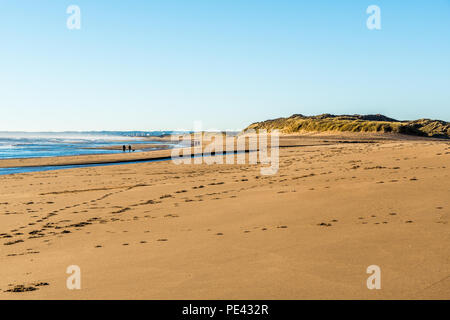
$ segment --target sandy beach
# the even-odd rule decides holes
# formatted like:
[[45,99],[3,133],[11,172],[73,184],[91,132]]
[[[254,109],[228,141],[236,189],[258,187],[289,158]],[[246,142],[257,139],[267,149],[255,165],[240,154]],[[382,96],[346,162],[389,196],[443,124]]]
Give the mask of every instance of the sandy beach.
[[[185,164],[177,165],[170,161],[129,164],[28,173],[0,176],[0,299],[450,299],[450,160],[450,141],[444,140],[384,135],[361,135],[285,136],[280,139],[280,165],[277,175],[261,176],[259,164]],[[9,160],[0,161],[0,167],[86,163],[158,158],[170,156],[170,150],[126,154]],[[371,265],[379,265],[382,276],[382,290],[368,290],[366,268]],[[72,264],[81,268],[81,290],[67,290],[67,268]],[[11,292],[22,286],[34,291]]]

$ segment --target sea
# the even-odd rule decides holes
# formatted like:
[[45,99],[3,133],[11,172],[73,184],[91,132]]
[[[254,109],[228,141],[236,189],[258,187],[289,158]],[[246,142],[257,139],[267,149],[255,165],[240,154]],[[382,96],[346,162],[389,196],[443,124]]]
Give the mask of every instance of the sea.
[[[177,144],[164,141],[152,140],[152,137],[174,134],[182,134],[187,132],[173,131],[100,131],[97,132],[0,132],[0,159],[31,158],[84,155],[97,154],[105,154],[122,153],[122,150],[111,150],[102,148],[114,146],[131,145],[137,148],[135,152],[148,151],[162,149],[163,145],[176,148]],[[45,171],[64,167],[1,168],[0,163],[0,175],[36,171]],[[155,146],[142,149],[137,147],[140,144],[151,144]],[[69,169],[78,166],[68,166]],[[157,147],[161,144],[161,148]]]

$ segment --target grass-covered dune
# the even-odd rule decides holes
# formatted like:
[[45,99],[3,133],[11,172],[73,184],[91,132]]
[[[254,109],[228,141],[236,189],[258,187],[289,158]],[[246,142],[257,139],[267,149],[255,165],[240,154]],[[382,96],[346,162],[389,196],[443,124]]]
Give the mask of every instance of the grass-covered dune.
[[264,129],[270,131],[277,129],[282,133],[323,132],[370,132],[393,133],[444,138],[450,138],[450,123],[439,120],[422,119],[411,121],[400,121],[381,115],[340,115],[324,114],[316,116],[304,116],[300,114],[295,114],[287,118],[281,118],[254,123],[247,127],[244,131],[251,129],[258,130]]

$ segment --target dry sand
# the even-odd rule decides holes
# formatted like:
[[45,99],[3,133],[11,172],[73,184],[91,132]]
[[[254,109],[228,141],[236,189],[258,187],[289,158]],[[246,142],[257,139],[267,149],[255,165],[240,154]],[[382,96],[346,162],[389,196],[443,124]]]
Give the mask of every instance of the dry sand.
[[[7,299],[405,299],[450,299],[450,143],[446,141],[371,137],[372,143],[342,143],[341,137],[284,137],[281,144],[289,147],[280,149],[280,168],[277,175],[260,176],[260,165],[175,165],[171,161],[61,170],[0,176],[0,298]],[[66,289],[66,267],[77,264],[81,269],[82,290]],[[368,290],[366,268],[370,265],[381,266],[381,290]],[[20,164],[67,163],[66,158],[1,162],[0,166],[16,166]],[[107,155],[70,158],[81,162],[118,157]],[[6,292],[20,285],[37,289],[29,292]],[[148,154],[133,153],[122,157],[152,157]]]

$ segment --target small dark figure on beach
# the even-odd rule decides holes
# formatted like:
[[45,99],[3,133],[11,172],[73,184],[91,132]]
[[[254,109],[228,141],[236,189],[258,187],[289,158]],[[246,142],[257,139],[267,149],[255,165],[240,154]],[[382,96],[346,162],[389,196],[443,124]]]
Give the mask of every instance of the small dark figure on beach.
[[132,148],[130,144],[128,147],[128,151],[131,152]]
[[123,146],[123,152],[127,151],[126,150],[126,146],[124,144]]

